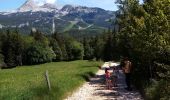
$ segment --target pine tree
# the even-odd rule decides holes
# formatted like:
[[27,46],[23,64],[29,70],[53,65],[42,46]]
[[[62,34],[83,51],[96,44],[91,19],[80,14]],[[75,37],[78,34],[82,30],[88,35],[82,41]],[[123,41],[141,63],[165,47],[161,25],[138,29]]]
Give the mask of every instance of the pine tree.
[[2,40],[3,36],[3,33],[0,32],[0,68],[3,67],[4,60],[3,51],[2,53],[2,48],[3,38]]
[[83,39],[84,53],[84,59],[87,60],[93,59],[94,54],[94,50],[90,44],[90,42],[91,40],[87,38],[85,38]]
[[2,44],[3,44],[2,47],[3,54],[5,57],[4,56],[4,61],[7,65],[9,67],[13,67],[17,65],[16,62],[15,57],[15,53],[14,49],[15,47],[13,39],[13,33],[9,30],[7,30],[5,39]]
[[105,43],[103,38],[99,36],[96,36],[94,39],[94,41],[92,41],[92,45],[93,43],[92,47],[94,48],[94,55],[96,58],[96,60],[101,60],[103,58],[103,54],[104,44]]
[[60,47],[58,43],[55,39],[51,38],[53,39],[50,39],[50,46],[51,46],[53,50],[56,55],[55,61],[61,61],[62,59],[62,52]]
[[68,60],[68,54],[67,54],[65,42],[64,37],[62,37],[59,33],[55,32],[52,36],[52,38],[56,40],[62,52],[61,54],[62,54],[61,60]]
[[22,64],[22,58],[23,56],[22,55],[24,51],[24,42],[22,37],[19,33],[17,29],[14,31],[15,37],[14,35],[14,40],[13,40],[15,43],[15,50],[14,48],[15,54],[16,64],[21,66]]

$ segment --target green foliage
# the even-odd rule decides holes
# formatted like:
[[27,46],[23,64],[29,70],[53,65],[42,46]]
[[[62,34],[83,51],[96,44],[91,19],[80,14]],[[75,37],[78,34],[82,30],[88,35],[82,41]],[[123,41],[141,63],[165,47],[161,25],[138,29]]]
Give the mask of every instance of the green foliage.
[[53,60],[56,61],[61,61],[62,59],[62,52],[58,43],[55,39],[51,39],[50,41],[50,45],[52,48],[56,56],[57,57]]
[[75,41],[73,42],[72,43],[72,48],[73,46],[72,51],[72,55],[73,53],[74,57],[73,56],[74,60],[82,60],[84,55],[84,49],[82,44],[76,41]]
[[[135,67],[134,74],[135,78],[136,76],[135,83],[138,83],[138,81],[143,82],[140,80],[145,80],[146,82],[144,83],[149,83],[150,79],[154,78],[158,80],[158,83],[162,84],[161,79],[164,83],[168,81],[162,77],[158,77],[157,73],[158,74],[167,78],[169,76],[168,74],[170,69],[169,68],[169,50],[168,51],[170,44],[170,23],[169,19],[170,13],[169,14],[170,1],[168,0],[147,0],[144,4],[140,5],[138,0],[117,0],[118,6],[119,4],[119,9],[117,12],[117,19],[114,24],[118,25],[119,27],[118,34],[115,35],[118,39],[117,45],[119,46],[120,51],[120,55],[122,55],[130,57],[133,62],[133,63]],[[163,93],[162,88],[165,91],[169,91],[169,89],[167,85],[161,85],[157,84],[156,86],[151,87],[148,93],[152,96],[150,99],[154,99],[167,98],[167,96],[168,92]],[[159,95],[155,92],[159,90],[159,88],[162,92]],[[159,63],[162,65],[160,66],[156,65],[154,62]],[[144,84],[140,83],[140,85],[142,88]],[[155,96],[158,95],[158,97]]]
[[22,65],[22,58],[21,58],[23,51],[24,48],[23,43],[22,37],[20,35],[17,30],[13,32],[12,32],[9,30],[7,30],[6,34],[3,35],[2,38],[3,36],[2,47],[2,52],[4,56],[4,61],[7,65],[9,67],[13,67],[18,65]]
[[111,30],[109,28],[108,32],[102,32],[104,33],[95,37],[89,38],[84,38],[83,42],[84,48],[84,59],[89,59],[87,60],[91,59],[96,58],[96,60],[103,60],[105,61],[116,60],[118,59],[120,55],[119,56],[120,52],[119,54],[118,38],[116,34],[117,34],[117,33],[113,31],[109,31]]
[[32,32],[32,30],[30,35],[35,39],[33,40],[40,42],[46,46],[50,45],[49,44],[48,38],[45,37],[44,34],[37,30],[34,32]]
[[108,31],[107,33],[104,33],[104,42],[105,40],[103,47],[103,52],[102,50],[103,57],[102,55],[103,60],[108,61],[112,61],[113,59],[116,60],[119,56],[118,52],[119,54],[119,47],[117,46],[118,42],[117,44],[118,41],[116,35],[117,33],[116,32],[112,32]]
[[[2,64],[4,62],[4,58],[2,54],[2,33],[0,31],[0,64]],[[1,68],[1,65],[0,66]]]
[[90,44],[90,39],[86,38],[84,38],[83,41],[84,51],[84,55],[83,59],[87,60],[92,59],[93,59],[94,55],[94,50],[92,46]]
[[0,63],[1,65],[4,61],[4,58],[2,54],[0,54]]
[[[1,38],[2,38],[0,34],[0,68],[3,66],[3,63],[4,63],[4,57],[2,53],[2,39]],[[1,34],[1,33],[0,33]]]
[[[56,32],[54,34],[53,33],[51,37],[52,37],[52,41],[51,41],[52,43],[51,44],[53,44],[54,43],[59,45],[59,47],[53,47],[53,46],[55,46],[55,45],[52,46],[53,48],[59,48],[60,47],[61,50],[61,53],[62,55],[61,55],[61,60],[68,60],[68,55],[66,50],[65,37],[60,34]],[[60,51],[55,51],[55,52],[59,52],[59,55],[60,55]],[[58,55],[57,53],[56,55]],[[56,45],[57,46],[57,45]]]
[[25,63],[30,64],[38,64],[42,63],[51,62],[56,56],[53,50],[51,50],[53,49],[47,46],[44,46],[44,44],[37,42],[34,43],[27,49],[26,54],[26,60],[27,62]]
[[91,42],[93,43],[91,43],[93,48],[94,48],[94,55],[96,58],[96,60],[98,60],[102,59],[103,55],[103,53],[104,43],[105,43],[102,37],[98,36],[94,39],[95,40]]
[[74,39],[68,35],[66,34],[63,35],[62,33],[62,35],[56,32],[52,35],[51,44],[52,45],[54,52],[55,50],[56,55],[58,55],[61,60],[78,60],[83,59],[84,51],[83,45],[79,42]]
[[78,60],[83,59],[84,53],[84,49],[82,44],[71,37],[67,35],[57,33],[57,32],[53,34],[50,36],[45,36],[42,32],[38,31],[31,31],[31,34],[28,36],[23,36],[18,33],[17,29],[14,31],[7,30],[6,33],[1,34],[0,36],[1,40],[0,43],[0,47],[3,50],[0,49],[0,54],[4,54],[0,56],[2,62],[4,61],[7,65],[9,67],[14,67],[18,65],[27,64],[37,64],[49,62],[54,61],[60,61],[67,60],[65,61],[72,60]]
[[24,37],[28,40],[25,41],[25,45],[26,43],[27,45],[25,49],[24,62],[26,64],[37,64],[49,62],[54,61],[52,60],[56,59],[56,54],[54,53],[57,53],[53,51],[53,46],[52,48],[48,46],[51,45],[49,39],[40,32],[38,31],[33,32],[32,30],[30,36]]
[[83,59],[84,53],[84,49],[82,44],[74,40],[68,38],[65,43],[66,45],[66,49],[68,56],[68,60],[76,60]]
[[170,81],[165,80],[161,80],[159,81],[158,81],[154,83],[149,83],[151,84],[147,87],[146,88],[145,90],[146,94],[146,99],[149,100],[168,100],[170,97],[170,92],[169,91],[170,87],[169,83]]

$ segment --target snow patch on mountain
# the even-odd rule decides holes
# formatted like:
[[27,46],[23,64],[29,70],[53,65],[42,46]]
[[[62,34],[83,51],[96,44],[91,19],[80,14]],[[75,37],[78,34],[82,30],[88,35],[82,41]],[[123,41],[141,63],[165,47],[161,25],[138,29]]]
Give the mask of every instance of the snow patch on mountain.
[[94,25],[92,24],[90,25],[86,26],[88,27],[81,27],[80,25],[78,29],[80,30],[84,30],[91,27],[92,26]]
[[46,4],[40,6],[40,5],[33,0],[27,0],[21,7],[16,10],[19,12],[25,12],[29,11],[36,12],[38,11],[49,12],[58,10],[56,6],[56,5],[48,3],[44,3]]
[[33,21],[36,23],[40,21],[41,20],[36,19],[38,20]]
[[0,23],[0,29],[4,28],[3,27],[2,23],[1,25]]
[[[39,0],[27,0],[23,5],[16,10],[7,12],[0,12],[0,14],[5,15],[12,14],[10,13],[25,12],[29,12],[27,11],[36,12],[40,12],[38,11],[45,12],[52,12],[59,15],[60,16],[65,16],[72,13],[76,13],[85,14],[92,13],[96,13],[104,11],[106,11],[100,8],[95,8],[82,6],[68,5],[63,6],[61,9],[54,4],[46,2],[45,2],[41,5],[38,3],[36,2]],[[31,14],[32,16],[32,13]]]
[[42,7],[40,8],[52,9],[56,10],[57,8],[58,7],[54,4],[51,4],[47,3],[45,4],[39,7]]
[[7,26],[9,27],[16,28],[18,26],[15,25],[11,25],[13,26]]
[[1,15],[8,15],[14,13],[18,12],[16,11],[18,10],[10,10],[12,11],[0,12]]
[[25,22],[27,23],[23,23],[17,26],[20,28],[25,26],[29,26],[30,25],[29,22]]
[[67,14],[68,13],[81,13],[79,12],[84,13],[92,13],[93,11],[93,13],[98,11],[94,8],[91,8],[83,6],[76,6],[70,5],[66,5],[62,7],[64,8],[61,9],[61,11]]
[[70,21],[70,23],[74,25],[78,23],[80,21]]
[[35,9],[38,9],[39,5],[38,7],[38,3],[37,5],[34,0],[27,0],[19,9],[18,7],[18,11],[21,12],[31,11]]

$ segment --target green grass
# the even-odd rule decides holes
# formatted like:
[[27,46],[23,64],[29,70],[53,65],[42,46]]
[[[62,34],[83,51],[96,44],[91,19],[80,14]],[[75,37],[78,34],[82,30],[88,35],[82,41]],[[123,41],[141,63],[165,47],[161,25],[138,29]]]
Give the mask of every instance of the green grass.
[[64,32],[69,31],[75,24],[74,23],[70,23],[68,26],[67,25],[63,31]]
[[[60,100],[66,97],[71,94],[71,93],[85,82],[88,77],[94,74],[97,70],[97,66],[101,64],[101,62],[79,61],[73,61],[71,62],[54,62],[45,64],[30,66],[24,66],[11,69],[0,70],[0,100],[51,100]],[[51,84],[52,89],[49,93],[48,88],[45,79],[45,71],[48,70],[49,72],[49,76]]]

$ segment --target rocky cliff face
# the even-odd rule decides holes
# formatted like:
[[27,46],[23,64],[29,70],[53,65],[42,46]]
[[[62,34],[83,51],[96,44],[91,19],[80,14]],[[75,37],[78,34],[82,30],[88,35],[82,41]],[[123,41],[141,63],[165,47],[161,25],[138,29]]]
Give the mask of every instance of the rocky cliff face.
[[34,10],[40,7],[32,0],[28,0],[19,8],[18,9],[19,12],[22,12]]

